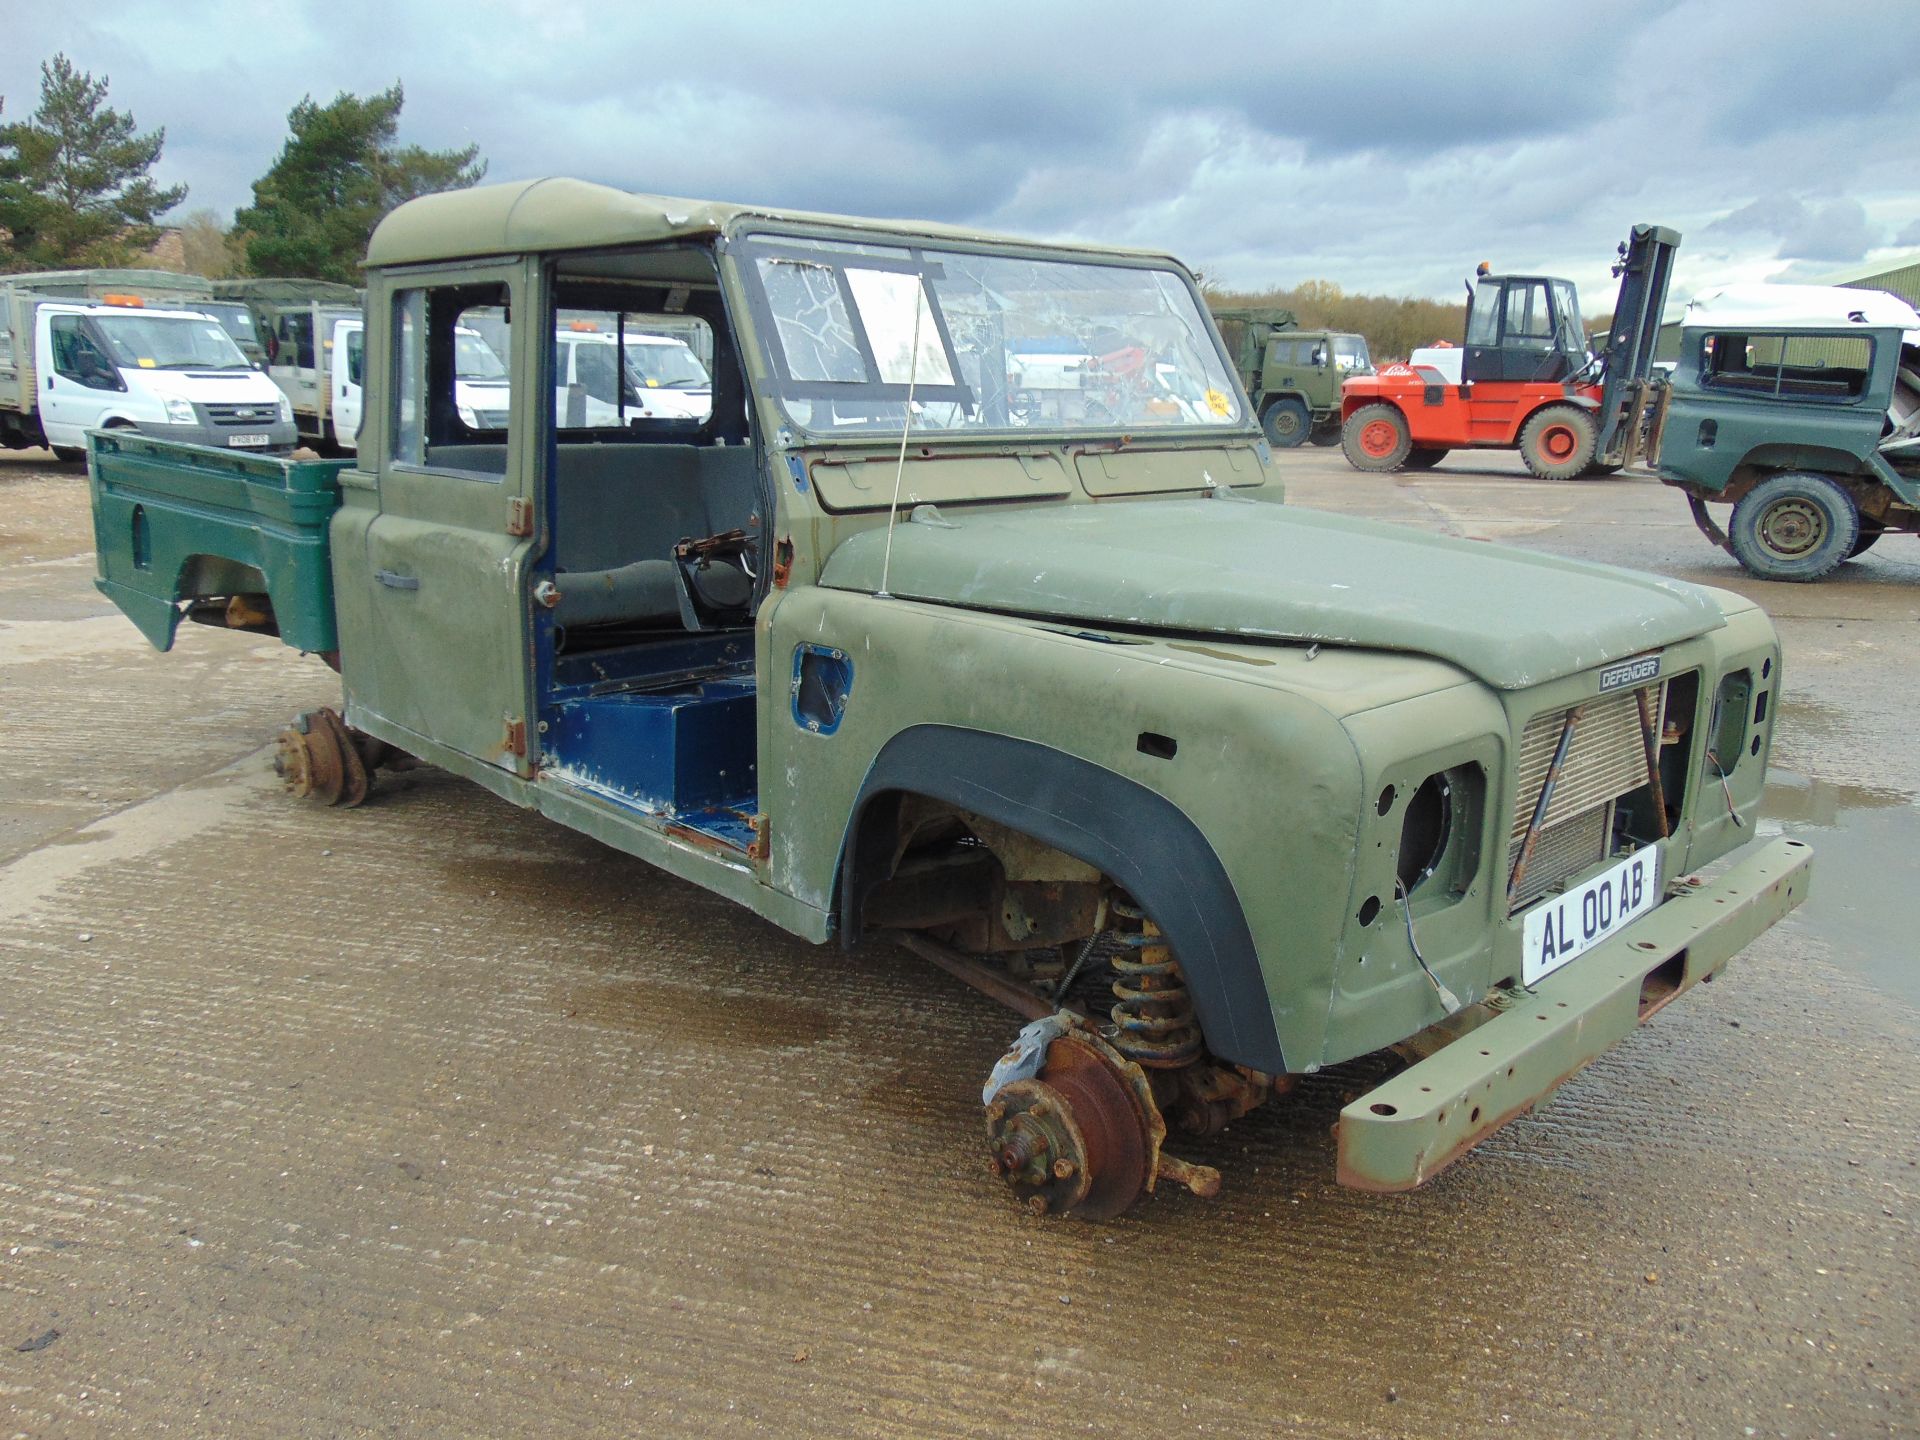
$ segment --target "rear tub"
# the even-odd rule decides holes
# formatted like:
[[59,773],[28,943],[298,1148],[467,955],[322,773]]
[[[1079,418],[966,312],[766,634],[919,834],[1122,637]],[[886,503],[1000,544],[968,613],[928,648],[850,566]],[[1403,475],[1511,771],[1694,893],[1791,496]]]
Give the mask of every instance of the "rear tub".
[[338,476],[351,460],[300,460],[239,453],[117,431],[89,435],[89,476],[95,528],[98,588],[162,651],[170,649],[180,620],[193,602],[222,596],[266,594],[273,627],[286,644],[302,651],[329,652],[338,649],[327,542],[328,521],[340,502]]

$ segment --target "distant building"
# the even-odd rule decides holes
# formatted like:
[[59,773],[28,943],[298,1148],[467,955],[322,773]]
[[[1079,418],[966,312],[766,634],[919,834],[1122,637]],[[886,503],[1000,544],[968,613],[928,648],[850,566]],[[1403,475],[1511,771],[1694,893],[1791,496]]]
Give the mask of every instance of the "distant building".
[[1920,309],[1920,251],[1909,251],[1855,270],[1827,276],[1807,283],[1887,291]]
[[145,257],[155,268],[179,273],[186,269],[183,232],[180,228],[163,228],[153,245],[146,251]]

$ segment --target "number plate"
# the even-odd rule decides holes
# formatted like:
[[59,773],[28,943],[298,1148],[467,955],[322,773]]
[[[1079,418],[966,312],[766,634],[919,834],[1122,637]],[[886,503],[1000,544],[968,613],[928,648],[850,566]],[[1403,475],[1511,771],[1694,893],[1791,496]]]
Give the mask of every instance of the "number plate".
[[1532,984],[1621,929],[1633,919],[1653,908],[1660,898],[1658,852],[1649,847],[1622,859],[1602,874],[1561,895],[1544,900],[1523,915],[1523,984]]
[[243,433],[230,435],[227,442],[230,447],[266,447],[271,443],[269,435],[260,433]]

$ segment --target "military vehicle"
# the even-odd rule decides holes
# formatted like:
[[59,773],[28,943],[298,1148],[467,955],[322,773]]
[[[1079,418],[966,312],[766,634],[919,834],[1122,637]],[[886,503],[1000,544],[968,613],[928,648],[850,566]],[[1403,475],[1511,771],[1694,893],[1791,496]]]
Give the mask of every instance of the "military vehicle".
[[1291,310],[1272,308],[1219,308],[1212,312],[1236,358],[1236,370],[1270,443],[1288,448],[1311,440],[1316,444],[1334,444],[1340,439],[1342,387],[1347,379],[1374,373],[1366,341],[1360,335],[1324,330],[1302,330]]
[[[1920,532],[1920,314],[1899,298],[1878,291],[1816,286],[1755,285],[1728,288],[1694,300],[1685,312],[1657,468],[1661,479],[1686,493],[1698,528],[1756,576],[1773,580],[1819,580],[1891,532]],[[1707,506],[1730,501],[1734,508],[1724,529]]]
[[[1029,1020],[984,1087],[990,1163],[1034,1212],[1111,1217],[1163,1181],[1211,1194],[1220,1174],[1172,1154],[1173,1134],[1211,1135],[1318,1069],[1395,1047],[1412,1062],[1343,1109],[1338,1176],[1374,1191],[1416,1187],[1548,1093],[1801,902],[1811,856],[1794,840],[1752,841],[1782,681],[1779,640],[1760,609],[1732,593],[1292,508],[1190,273],[1169,256],[646,195],[558,179],[439,194],[395,209],[369,244],[365,422],[354,462],[247,460],[110,432],[91,439],[100,588],[163,650],[184,618],[275,634],[341,670],[345,706],[308,713],[279,738],[278,764],[296,795],[354,805],[397,754],[433,764],[737,902],[813,943],[896,940]],[[696,322],[711,357],[711,403],[698,414],[576,411],[553,382],[563,312],[610,312],[622,333]],[[511,396],[505,415],[462,416],[456,354],[464,317],[483,308],[502,317]],[[1124,358],[1023,412],[1009,379],[1036,337],[1069,337],[1080,355]],[[1692,872],[1744,849],[1710,880]]]
[[361,291],[339,282],[299,278],[257,277],[214,281],[211,285],[218,302],[247,315],[264,370],[290,402],[302,442],[329,453],[352,449],[359,421],[360,396],[358,338],[361,331]]
[[1539,478],[1563,480],[1616,472],[1637,460],[1657,437],[1661,388],[1654,373],[1653,353],[1680,235],[1663,227],[1638,224],[1619,248],[1614,274],[1621,279],[1609,333],[1598,354],[1592,353],[1572,281],[1541,275],[1483,274],[1470,288],[1463,345],[1346,382],[1342,399],[1342,446],[1348,461],[1358,469],[1375,472],[1430,468],[1458,448],[1517,448],[1528,469]]

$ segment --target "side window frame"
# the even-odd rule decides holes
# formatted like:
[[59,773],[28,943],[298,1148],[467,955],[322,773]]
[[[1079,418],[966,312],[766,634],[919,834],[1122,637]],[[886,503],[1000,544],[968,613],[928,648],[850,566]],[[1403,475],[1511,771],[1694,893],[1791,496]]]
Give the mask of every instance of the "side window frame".
[[[483,471],[434,461],[433,449],[453,442],[432,438],[451,416],[457,420],[456,328],[464,311],[490,303],[504,304],[508,317],[525,313],[531,291],[523,263],[510,261],[498,265],[391,271],[379,305],[389,395],[378,408],[387,433],[378,450],[383,468],[394,474],[434,476],[518,490],[524,482],[515,473],[543,442],[536,408],[527,410],[519,384],[513,387],[507,430],[502,437],[503,468]],[[401,454],[402,443],[411,434],[401,415],[408,394],[417,396],[418,454]],[[432,390],[437,353],[449,380],[448,393],[439,396]],[[410,355],[403,322],[413,306],[418,340]],[[431,297],[447,294],[457,306],[450,316],[441,316]],[[516,340],[509,338],[509,354],[501,357],[511,380],[515,375]],[[372,368],[375,357],[373,336],[368,338],[367,366]],[[371,319],[378,303],[370,293],[367,310]],[[501,293],[491,302],[481,292],[491,289]],[[363,411],[363,426],[376,407],[370,404]],[[436,328],[445,330],[439,342],[435,340]],[[363,441],[372,439],[363,428]]]

